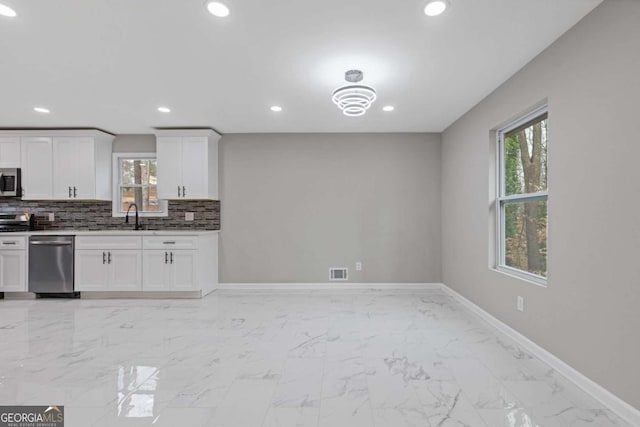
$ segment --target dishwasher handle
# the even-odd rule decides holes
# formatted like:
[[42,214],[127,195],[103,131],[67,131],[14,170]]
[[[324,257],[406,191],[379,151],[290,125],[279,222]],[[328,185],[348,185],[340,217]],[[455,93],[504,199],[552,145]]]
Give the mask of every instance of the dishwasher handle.
[[74,243],[70,241],[30,241],[29,244],[32,245],[56,246],[64,246],[71,245]]

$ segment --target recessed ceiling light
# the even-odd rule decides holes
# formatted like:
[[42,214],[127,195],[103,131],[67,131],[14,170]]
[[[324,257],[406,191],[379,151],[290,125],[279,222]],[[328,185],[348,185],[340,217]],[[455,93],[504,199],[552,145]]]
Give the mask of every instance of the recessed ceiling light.
[[16,17],[17,15],[15,11],[11,8],[10,7],[0,3],[0,15],[7,17]]
[[270,110],[274,112],[280,112],[282,111],[282,107],[280,106],[274,105],[270,107]]
[[443,0],[433,0],[428,3],[425,7],[424,12],[427,16],[437,16],[443,13],[447,9],[448,5],[447,1]]
[[383,107],[383,111],[388,112],[394,111],[395,107],[390,105],[388,105]]
[[159,107],[156,109],[160,112],[165,113],[170,113],[171,111],[171,109],[167,107]]
[[42,107],[33,107],[34,111],[41,113],[45,113],[46,114],[50,113],[50,110],[46,108]]
[[211,1],[206,4],[206,6],[209,12],[213,15],[217,17],[227,17],[230,13],[230,11],[228,7],[224,4],[220,2],[215,1]]

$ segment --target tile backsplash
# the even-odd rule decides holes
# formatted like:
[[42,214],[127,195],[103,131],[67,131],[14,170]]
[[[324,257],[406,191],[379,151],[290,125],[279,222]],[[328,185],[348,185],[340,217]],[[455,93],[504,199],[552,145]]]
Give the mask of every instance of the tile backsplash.
[[[132,221],[134,214],[132,209],[129,224],[125,224],[125,219],[121,217],[112,217],[112,201],[25,201],[7,198],[0,200],[0,212],[28,212],[36,216],[35,227],[39,230],[57,230],[64,229],[87,230],[109,230],[128,229],[133,227]],[[200,200],[193,201],[168,201],[168,217],[141,217],[140,221],[146,230],[220,230],[220,201]],[[185,212],[194,212],[194,221],[185,221]],[[48,221],[48,213],[54,213],[55,219],[52,223]]]

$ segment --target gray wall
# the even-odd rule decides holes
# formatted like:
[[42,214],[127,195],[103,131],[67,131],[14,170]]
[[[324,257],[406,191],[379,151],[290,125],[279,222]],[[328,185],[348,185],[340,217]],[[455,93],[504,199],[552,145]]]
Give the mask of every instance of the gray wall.
[[123,152],[132,153],[137,153],[156,152],[156,139],[155,135],[149,134],[123,134],[116,136],[113,142],[113,147],[112,149],[113,153],[119,153]]
[[[442,157],[443,267],[445,283],[633,405],[640,408],[640,337],[640,166],[640,107],[640,2],[633,0],[610,0],[605,2],[527,66],[444,132]],[[549,195],[548,288],[538,287],[493,271],[489,267],[493,247],[490,239],[491,207],[490,165],[492,157],[490,131],[547,98],[549,107]],[[515,308],[517,294],[524,296],[526,313],[518,313]]]
[[[329,267],[348,267],[350,282],[440,282],[440,136],[432,134],[237,134],[223,136],[220,142],[221,225],[220,278],[222,282],[327,282]],[[363,262],[363,272],[356,272],[354,268],[357,261]]]

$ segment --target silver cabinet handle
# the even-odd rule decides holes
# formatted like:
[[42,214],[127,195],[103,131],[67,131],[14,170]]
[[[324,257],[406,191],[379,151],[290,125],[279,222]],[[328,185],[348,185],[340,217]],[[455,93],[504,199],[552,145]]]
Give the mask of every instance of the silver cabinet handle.
[[73,190],[74,198],[77,198],[77,189],[74,185]]
[[72,191],[70,185],[68,188],[68,197],[71,198],[72,196]]
[[161,242],[164,244],[168,244],[172,245],[176,243],[175,241],[165,241]]
[[103,265],[106,264],[106,254],[104,251],[102,254],[102,259]]
[[178,186],[178,197],[182,197],[181,196],[180,190],[181,192],[180,186]]
[[168,254],[169,253],[165,252],[165,264],[169,263],[168,262]]
[[182,186],[183,196],[184,197],[186,197],[186,190],[185,186]]
[[18,243],[14,241],[6,241],[1,243],[3,244],[1,245],[15,245]]
[[111,264],[111,254],[112,253],[108,252],[108,264]]
[[171,252],[170,255],[170,263],[173,264],[173,252]]

